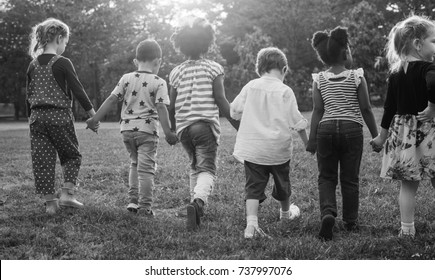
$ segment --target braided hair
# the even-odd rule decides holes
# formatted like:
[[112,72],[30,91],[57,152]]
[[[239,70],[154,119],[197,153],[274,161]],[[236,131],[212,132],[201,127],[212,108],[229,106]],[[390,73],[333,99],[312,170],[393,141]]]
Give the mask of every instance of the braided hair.
[[32,32],[30,35],[30,41],[29,54],[32,58],[36,58],[45,48],[48,43],[52,42],[60,35],[65,36],[63,37],[68,37],[70,32],[68,26],[63,22],[57,19],[49,18],[43,22],[36,25],[32,28]]

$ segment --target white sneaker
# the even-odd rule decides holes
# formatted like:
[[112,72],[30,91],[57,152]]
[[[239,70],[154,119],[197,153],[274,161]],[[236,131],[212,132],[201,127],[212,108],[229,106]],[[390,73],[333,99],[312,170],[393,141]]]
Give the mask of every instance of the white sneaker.
[[257,226],[251,225],[247,225],[244,232],[244,238],[247,239],[251,239],[257,236],[272,239],[270,236],[265,233],[262,229]]
[[137,204],[133,203],[129,203],[127,207],[127,210],[133,213],[137,213],[139,208],[139,206]]
[[282,211],[280,209],[280,220],[293,220],[300,216],[300,211],[299,207],[293,204],[291,204],[289,208],[289,212],[290,212],[288,216],[287,215],[283,215]]

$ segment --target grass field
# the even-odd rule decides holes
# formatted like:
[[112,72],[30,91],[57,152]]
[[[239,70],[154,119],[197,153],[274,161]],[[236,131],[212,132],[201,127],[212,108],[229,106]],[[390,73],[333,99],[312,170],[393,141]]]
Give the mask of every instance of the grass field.
[[[222,120],[223,132],[219,149],[218,178],[200,230],[193,233],[185,231],[185,219],[176,217],[175,213],[188,202],[188,160],[180,144],[171,148],[162,138],[159,147],[155,192],[155,218],[131,215],[126,210],[129,161],[120,137],[117,124],[106,124],[97,135],[83,128],[84,124],[76,124],[83,160],[79,178],[80,190],[77,197],[85,204],[85,210],[63,210],[53,218],[44,213],[43,201],[35,195],[30,154],[28,129],[0,131],[0,198],[7,201],[0,207],[0,259],[147,259],[160,260],[187,259],[236,260],[259,259],[269,260],[298,259],[304,260],[327,259],[435,259],[435,193],[429,182],[423,182],[418,192],[416,216],[416,226],[417,234],[414,240],[397,238],[400,223],[397,199],[398,187],[397,182],[379,179],[381,154],[372,153],[368,144],[369,134],[365,127],[365,148],[360,175],[360,221],[363,229],[358,233],[349,233],[341,229],[340,213],[332,242],[321,242],[316,238],[319,228],[319,213],[317,183],[317,170],[315,158],[304,151],[302,143],[295,133],[294,140],[294,155],[291,163],[292,201],[301,208],[301,218],[289,223],[279,223],[279,204],[269,197],[261,208],[259,216],[260,227],[274,239],[244,240],[243,235],[245,224],[244,201],[244,168],[231,157],[236,133],[226,120]],[[57,185],[61,187],[62,179],[57,171]],[[376,109],[375,113],[379,124],[381,110]]]

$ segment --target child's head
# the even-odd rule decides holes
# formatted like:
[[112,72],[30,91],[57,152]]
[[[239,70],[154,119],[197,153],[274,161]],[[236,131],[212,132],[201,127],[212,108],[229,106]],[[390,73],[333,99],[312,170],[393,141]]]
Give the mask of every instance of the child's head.
[[213,28],[211,24],[205,19],[197,17],[190,17],[172,34],[171,38],[174,48],[178,50],[189,58],[197,59],[202,55],[208,53],[210,46],[214,43],[215,37],[215,33]]
[[[397,72],[400,68],[403,62],[407,60],[409,56],[411,56],[417,59],[432,61],[435,54],[435,43],[426,42],[427,39],[431,37],[435,37],[435,23],[427,18],[422,16],[413,15],[396,24],[392,29],[389,34],[387,46],[387,57],[390,67],[390,72]],[[432,50],[429,48],[432,44]]]
[[156,59],[161,59],[162,57],[162,51],[160,45],[155,40],[151,39],[146,39],[148,40],[141,41],[138,45],[136,49],[136,60],[142,62],[150,62],[155,60]]
[[45,49],[46,45],[55,41],[62,45],[58,50],[58,54],[62,54],[65,49],[65,46],[68,41],[69,36],[70,32],[68,25],[61,21],[53,18],[49,18],[43,22],[38,24],[33,27],[32,32],[30,36],[31,41],[29,49],[29,54],[34,58],[40,54]]
[[349,49],[349,43],[347,29],[342,27],[335,27],[331,32],[325,31],[319,31],[314,34],[312,40],[312,47],[316,52],[320,61],[326,65],[330,66],[340,64],[344,64],[347,62],[351,62],[352,60]]
[[288,64],[287,59],[284,53],[280,49],[273,47],[267,47],[269,48],[264,48],[259,51],[257,55],[256,66],[256,71],[259,76],[261,76],[269,72],[274,69],[281,71],[284,76],[288,68]]

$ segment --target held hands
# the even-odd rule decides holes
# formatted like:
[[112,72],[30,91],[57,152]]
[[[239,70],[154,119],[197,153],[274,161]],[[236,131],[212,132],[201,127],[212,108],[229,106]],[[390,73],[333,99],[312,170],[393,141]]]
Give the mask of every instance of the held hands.
[[88,128],[92,130],[93,131],[98,134],[98,129],[100,124],[99,120],[97,123],[92,117],[87,120],[86,121],[87,126],[86,129],[88,129]]
[[378,136],[371,140],[370,141],[369,143],[372,147],[373,151],[379,153],[383,148],[384,141],[381,139],[381,135],[378,135]]
[[172,146],[173,145],[175,145],[178,141],[178,139],[175,133],[176,132],[171,131],[164,136],[166,136],[165,138],[168,144]]

